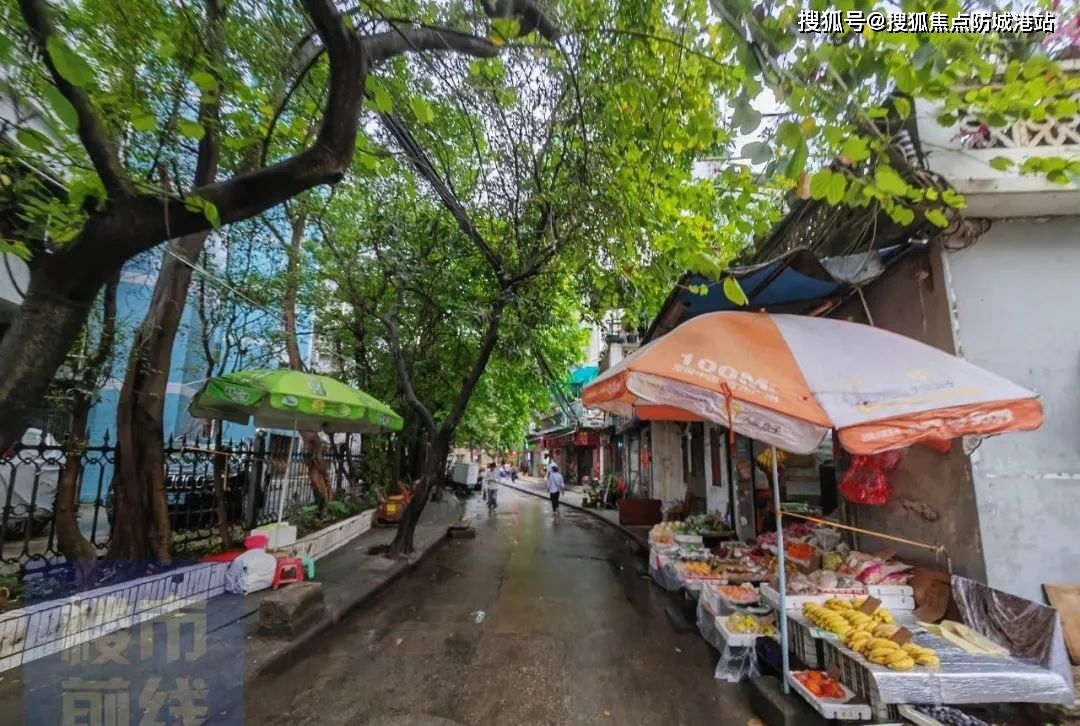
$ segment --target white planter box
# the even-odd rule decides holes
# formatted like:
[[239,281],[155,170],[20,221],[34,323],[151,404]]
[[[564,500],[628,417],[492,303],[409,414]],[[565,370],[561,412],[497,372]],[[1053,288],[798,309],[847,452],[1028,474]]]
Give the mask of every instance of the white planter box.
[[0,671],[4,671],[163,615],[224,593],[225,572],[229,563],[205,563],[182,568],[93,590],[67,598],[39,603],[0,615]]
[[280,549],[292,546],[297,540],[297,528],[285,522],[278,524],[267,525],[253,530],[249,533],[253,536],[263,535],[268,539],[267,549]]
[[[224,593],[225,575],[229,562],[198,564],[85,592],[77,596],[34,604],[22,609],[0,614],[0,672],[4,671],[158,617]],[[375,510],[369,510],[299,540],[295,540],[295,527],[286,525],[255,530],[270,537],[271,532],[277,532],[281,540],[287,540],[291,531],[293,549],[297,556],[306,555],[318,559],[341,547],[370,529]]]
[[297,540],[289,549],[292,554],[297,557],[307,556],[316,560],[329,554],[371,529],[375,510],[366,511]]

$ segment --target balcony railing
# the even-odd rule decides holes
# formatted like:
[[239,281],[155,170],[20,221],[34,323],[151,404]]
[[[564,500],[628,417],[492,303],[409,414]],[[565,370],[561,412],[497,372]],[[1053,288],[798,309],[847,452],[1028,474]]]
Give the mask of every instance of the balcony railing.
[[[930,169],[941,175],[967,198],[966,215],[976,217],[1052,216],[1070,213],[1080,207],[1080,189],[1075,185],[1058,184],[1039,174],[1021,174],[1019,169],[1027,159],[1039,157],[1059,157],[1074,162],[1080,155],[1080,114],[1042,121],[1019,119],[1005,127],[995,128],[984,123],[973,113],[961,114],[954,125],[946,127],[937,122],[943,109],[940,105],[918,100],[915,107],[921,143]],[[1065,61],[1059,65],[1065,73],[1080,75],[1080,61]],[[1008,168],[995,168],[990,161],[1000,157],[1009,160]],[[1080,91],[1071,97],[1080,103]],[[999,167],[1007,166],[996,161]]]

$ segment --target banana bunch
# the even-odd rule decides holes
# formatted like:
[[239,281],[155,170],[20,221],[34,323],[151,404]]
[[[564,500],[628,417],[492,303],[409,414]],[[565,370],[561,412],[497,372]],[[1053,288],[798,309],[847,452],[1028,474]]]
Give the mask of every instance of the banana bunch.
[[809,621],[819,628],[841,635],[844,635],[851,630],[851,623],[845,615],[849,611],[839,612],[814,602],[806,602],[803,607],[803,613]]
[[[765,469],[770,469],[772,461],[771,449],[766,449],[756,457],[756,461]],[[777,450],[777,463],[778,467],[783,465],[787,457],[786,453],[780,450]]]
[[879,625],[872,633],[864,631],[850,631],[845,637],[845,643],[848,648],[858,653],[871,662],[880,665],[884,665],[894,670],[905,671],[912,669],[916,665],[935,667],[941,664],[933,648],[931,649],[909,642],[901,646],[889,638],[899,630],[895,625]]
[[[886,624],[891,624],[895,621],[890,611],[879,606],[872,616],[876,622]],[[835,598],[826,602],[826,606],[831,602],[836,602],[838,607],[845,607],[844,602],[852,609],[859,610],[866,603],[866,598],[860,598],[852,600],[840,600]]]
[[804,604],[803,611],[808,620],[818,627],[842,635],[847,635],[853,631],[871,633],[879,626],[886,625],[894,627],[893,633],[896,633],[892,614],[887,610],[880,608],[871,616],[856,609],[861,605],[861,601],[833,598],[826,601],[823,605],[811,602]]
[[909,642],[900,647],[904,650],[914,659],[917,665],[923,666],[927,666],[932,668],[940,666],[940,660],[933,649],[926,647],[920,646],[912,642]]
[[748,614],[732,613],[727,620],[728,629],[736,633],[757,633],[760,629],[760,622],[755,616]]

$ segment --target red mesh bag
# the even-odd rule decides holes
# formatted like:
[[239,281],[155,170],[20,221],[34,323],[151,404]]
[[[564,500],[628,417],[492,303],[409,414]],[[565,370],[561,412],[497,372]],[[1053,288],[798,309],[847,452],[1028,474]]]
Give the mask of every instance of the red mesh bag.
[[881,506],[887,503],[892,493],[892,487],[888,480],[887,475],[893,472],[898,466],[903,457],[903,450],[894,450],[875,455],[852,455],[850,466],[843,476],[838,487],[839,491],[849,502],[874,506]]

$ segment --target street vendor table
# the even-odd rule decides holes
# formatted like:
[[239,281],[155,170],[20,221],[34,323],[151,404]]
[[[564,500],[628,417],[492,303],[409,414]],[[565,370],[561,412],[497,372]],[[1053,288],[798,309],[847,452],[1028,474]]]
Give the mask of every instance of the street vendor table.
[[[792,652],[808,667],[814,669],[823,669],[827,663],[825,642],[832,642],[842,644],[843,639],[835,633],[819,628],[811,623],[802,613],[788,610],[787,616],[790,636],[789,641]],[[900,612],[894,614],[895,624],[912,629],[917,626],[917,621],[912,613]]]
[[669,592],[676,592],[684,588],[684,581],[677,566],[679,560],[673,556],[654,551],[650,552],[649,561],[650,575],[657,584]]
[[714,673],[716,679],[734,683],[756,677],[759,673],[755,643],[759,635],[738,633],[734,634],[728,631],[721,621],[723,616],[713,613],[702,598],[698,603],[697,616],[699,631],[704,639],[721,654]]
[[934,635],[921,631],[915,634],[913,639],[917,644],[934,649],[940,660],[940,667],[935,669],[920,667],[901,672],[871,663],[847,648],[840,640],[824,639],[827,648],[826,661],[837,664],[841,675],[840,680],[874,706],[876,711],[893,704],[932,704],[955,705],[989,703],[1048,703],[1071,704],[1074,699],[1071,684],[1051,671],[1010,658],[1000,658],[969,653]]

